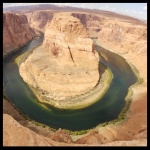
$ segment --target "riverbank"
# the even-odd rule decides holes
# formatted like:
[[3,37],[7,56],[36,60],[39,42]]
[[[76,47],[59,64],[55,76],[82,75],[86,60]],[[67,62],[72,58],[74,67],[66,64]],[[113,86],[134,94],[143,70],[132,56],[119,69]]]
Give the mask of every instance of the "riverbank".
[[[23,48],[21,47],[18,48],[13,50],[9,52],[5,52],[3,49],[3,60],[4,62],[6,58],[11,55],[15,53],[19,53],[18,52],[20,53],[20,48]],[[31,39],[31,40],[26,43],[25,43],[23,47],[27,45],[32,41],[38,37],[38,36],[35,37]]]
[[[23,125],[29,128],[39,134],[41,134],[45,136],[49,135],[48,134],[50,135],[52,133],[47,126],[43,127],[41,127],[43,126],[39,124],[39,126],[33,122],[30,121],[25,119],[23,122],[23,120],[19,122],[23,124],[25,124]],[[100,134],[101,132],[101,130],[105,130],[105,128],[107,128],[109,126],[109,129],[111,125],[115,126],[117,127],[117,123],[115,123],[115,125],[112,124],[107,125],[107,124],[106,122],[105,127],[102,127],[101,126],[97,128],[100,130]],[[74,136],[74,140],[76,140],[87,135],[88,134],[84,134],[82,135],[78,135],[76,136],[72,135],[72,139]],[[129,121],[127,120],[131,120],[129,118],[131,115],[128,116],[128,114],[129,110],[128,109],[127,115],[127,119],[126,119],[120,123],[122,124],[126,123],[125,124]],[[132,107],[133,102],[132,104],[131,102],[131,105],[129,109],[133,108]],[[14,113],[12,112],[9,113],[10,115]],[[116,132],[120,132],[119,130]],[[17,115],[22,115],[20,114],[19,114]],[[138,132],[137,129],[136,132]],[[17,119],[19,119],[18,117]]]
[[[133,94],[135,93],[133,93],[138,86],[142,85],[143,82],[144,84],[144,80],[141,76],[140,73],[136,67],[132,64],[133,63],[128,60],[128,62],[126,58],[125,60],[129,65],[132,70],[137,78],[137,82],[129,87],[127,95],[125,98],[126,104],[124,108],[120,114],[120,116],[119,114],[120,118],[124,118],[127,116],[125,115],[128,110],[132,99],[133,99]],[[111,52],[115,54],[120,55],[118,56],[125,58],[123,57],[124,53],[115,53],[113,49],[110,49],[102,44],[102,42],[101,44],[99,40],[98,43],[95,41],[94,42],[95,44],[101,47],[101,48]],[[102,53],[98,54],[105,59],[107,62],[108,60],[107,56]],[[113,120],[115,121],[111,121],[113,122],[117,122],[117,120]],[[108,123],[108,124],[112,124],[110,123],[112,122]],[[119,117],[118,118],[120,121]]]
[[[138,73],[140,76],[140,78],[143,78],[144,82],[147,83],[147,54],[140,55],[135,53],[131,51],[130,53],[130,51],[125,53],[121,52],[121,51],[119,52],[114,49],[107,47],[105,43],[104,45],[99,39],[97,42],[97,45],[99,45],[108,51],[112,52],[124,58],[128,63],[131,67],[133,69],[134,73],[138,72]],[[133,68],[132,66],[134,66],[134,70]],[[134,71],[135,69],[136,71]]]
[[[147,139],[147,80],[145,72],[147,72],[146,69],[145,63],[146,59],[145,57],[141,58],[140,56],[136,56],[136,54],[130,53],[123,54],[115,51],[116,50],[110,49],[99,42],[98,45],[99,45],[108,51],[112,52],[119,55],[124,58],[129,65],[136,76],[137,78],[137,82],[128,89],[128,93],[125,99],[126,100],[126,104],[124,108],[120,114],[121,122],[119,118],[113,121],[111,121],[105,124],[107,126],[103,127],[102,126],[102,125],[97,126],[96,128],[99,132],[99,134],[105,135],[107,132],[107,138],[108,136],[111,140],[115,140],[126,139]],[[140,65],[138,67],[138,65],[140,61]],[[137,124],[136,125],[136,126],[133,125]],[[140,67],[143,66],[145,67]]]
[[[104,72],[102,75],[101,73],[101,77],[103,77],[103,75],[105,72],[106,70],[107,69],[103,67],[100,68],[104,70],[101,70],[101,72]],[[101,78],[105,80],[104,81],[104,82],[108,81],[106,80],[105,79],[106,78]],[[24,59],[25,57],[24,61],[26,58],[26,53]],[[19,60],[24,60],[22,58]],[[99,84],[102,86],[103,86],[103,84]],[[28,52],[31,53],[31,52],[32,51]],[[104,77],[108,77],[106,76],[104,76]],[[101,81],[103,80],[100,80],[100,82]],[[102,66],[102,64],[100,65]],[[102,91],[101,89],[100,91]],[[107,125],[106,123],[105,125]]]
[[[144,65],[145,61],[145,59],[147,63],[147,58],[143,56],[143,58],[141,57],[137,57],[133,55],[135,54],[131,53],[126,53],[116,52],[112,49],[107,47],[99,41],[98,40],[97,45],[101,45],[100,46],[108,51],[109,51],[118,55],[124,58],[129,65],[132,70],[133,71],[137,78],[137,82],[135,84],[131,85],[129,89],[128,88],[128,93],[125,99],[126,101],[130,99],[131,101],[131,98],[134,102],[134,97],[136,97],[136,95],[140,95],[139,94],[144,92],[146,95],[147,91],[147,72],[146,67],[143,72],[143,67],[141,67],[142,63],[141,63],[139,67],[137,62],[140,61],[138,62],[143,62]],[[133,58],[135,59],[132,59]]]

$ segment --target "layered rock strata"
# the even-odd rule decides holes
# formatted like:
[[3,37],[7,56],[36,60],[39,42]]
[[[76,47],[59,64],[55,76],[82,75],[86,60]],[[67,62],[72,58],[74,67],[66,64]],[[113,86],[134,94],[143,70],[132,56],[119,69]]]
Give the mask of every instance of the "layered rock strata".
[[136,25],[131,22],[129,22],[125,20],[120,20],[116,19],[112,21],[111,20],[106,22],[101,30],[98,35],[98,39],[97,43],[103,47],[104,47],[109,50],[119,54],[136,66],[140,73],[142,78],[144,78],[145,81],[147,81],[147,68],[146,70],[147,62],[147,29],[146,25],[139,24],[137,23]]
[[[88,31],[90,37],[97,37],[100,30],[101,30],[102,26],[104,23],[106,19],[104,16],[100,16],[93,14],[74,12],[70,12],[70,14],[74,17],[78,18],[80,21]],[[43,10],[39,11],[36,11],[25,13],[26,17],[27,15],[28,21],[29,23],[32,28],[35,28],[43,32],[46,30],[47,26],[51,21],[53,17],[55,12],[51,10]]]
[[50,10],[51,11],[45,10],[47,11],[42,10],[44,11],[40,10],[42,11],[36,11],[25,13],[25,14],[27,17],[29,23],[31,27],[39,30],[43,32],[45,32],[46,27],[48,23],[52,20],[54,12]]
[[12,117],[10,115],[4,114],[3,117],[3,146],[147,146],[147,142],[146,139],[137,138],[139,139],[128,141],[130,140],[123,140],[119,141],[111,142],[105,137],[101,135],[94,131],[90,133],[90,135],[82,138],[76,142],[73,142],[71,138],[65,131],[60,129],[56,132],[55,133],[51,133],[50,137],[48,137],[38,134],[35,132],[25,127],[20,124]]
[[81,23],[85,26],[89,33],[90,37],[97,37],[99,32],[101,31],[102,27],[106,20],[107,19],[103,16],[95,15],[96,14],[81,13],[71,13],[72,16],[77,18],[80,19]]
[[[62,14],[58,12],[53,18],[53,19],[45,31],[45,35],[43,45],[35,50],[32,55],[30,55],[26,61],[20,65],[20,69],[19,70],[21,75],[25,82],[32,86],[39,91],[41,91],[41,95],[45,96],[46,98],[45,102],[50,101],[55,104],[57,100],[57,107],[63,107],[59,105],[69,105],[69,103],[74,103],[70,100],[80,95],[88,93],[91,90],[96,87],[99,81],[100,76],[99,75],[99,58],[97,53],[94,49],[94,45],[92,40],[90,39],[88,34],[84,26],[80,22],[80,20],[74,17],[67,13]],[[64,104],[66,99],[68,100],[68,104]],[[76,102],[78,101],[76,98]],[[79,100],[82,101],[82,99]]]
[[34,38],[36,34],[35,33],[33,29],[29,26],[27,18],[25,15],[20,15],[12,13],[3,13],[3,57],[7,54],[13,51],[18,49],[23,46]]

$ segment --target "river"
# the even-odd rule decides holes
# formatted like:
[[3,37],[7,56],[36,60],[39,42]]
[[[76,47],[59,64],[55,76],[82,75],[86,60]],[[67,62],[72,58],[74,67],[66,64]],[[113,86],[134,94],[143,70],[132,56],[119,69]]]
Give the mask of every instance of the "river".
[[14,59],[24,52],[28,51],[41,44],[43,40],[43,35],[41,32],[41,36],[37,39],[34,40],[30,43],[21,48],[19,51],[13,53],[5,58],[3,62],[3,85],[4,91],[8,98],[14,105],[20,111],[25,115],[34,120],[57,129],[59,128],[73,130],[71,131],[89,129],[94,127],[101,123],[115,119],[116,119],[125,105],[125,98],[128,92],[128,88],[136,82],[137,78],[128,64],[125,59],[114,53],[107,51],[99,46],[94,47],[104,55],[106,55],[107,59],[103,59],[105,58],[101,56],[100,60],[103,64],[110,68],[113,74],[113,79],[108,90],[101,100],[98,101],[92,105],[86,108],[77,110],[62,110],[50,108],[38,102],[35,96],[28,86],[22,79],[19,74],[19,70],[17,65]]

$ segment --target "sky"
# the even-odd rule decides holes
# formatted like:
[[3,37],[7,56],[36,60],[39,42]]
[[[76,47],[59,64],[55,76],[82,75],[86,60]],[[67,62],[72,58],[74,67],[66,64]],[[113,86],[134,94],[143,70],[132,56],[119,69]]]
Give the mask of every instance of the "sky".
[[[65,6],[69,6],[83,8],[94,9],[105,10],[115,12],[120,14],[124,14],[132,17],[144,20],[147,20],[147,3],[49,3],[47,4],[52,4],[57,5],[61,7]],[[18,6],[29,5],[42,4],[40,3],[3,3],[3,7]]]

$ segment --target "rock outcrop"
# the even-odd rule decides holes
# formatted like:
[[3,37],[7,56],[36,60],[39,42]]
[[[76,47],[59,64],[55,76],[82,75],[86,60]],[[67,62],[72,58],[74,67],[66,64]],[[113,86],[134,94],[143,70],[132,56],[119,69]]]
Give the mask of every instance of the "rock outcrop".
[[[38,135],[34,132],[29,129],[22,126],[15,120],[10,116],[5,114],[3,120],[3,140],[4,138],[3,145],[6,146],[38,146],[38,145],[43,146],[47,146],[50,144],[45,141]],[[22,135],[24,136],[19,136]]]
[[142,78],[144,78],[145,81],[147,81],[147,68],[146,70],[147,62],[147,27],[144,25],[140,24],[136,24],[136,25],[130,22],[123,20],[113,19],[115,20],[107,20],[107,21],[104,25],[101,31],[99,32],[98,39],[97,43],[103,47],[121,55],[122,56],[130,62],[136,66],[140,73]]
[[[30,85],[37,89],[41,89],[38,91],[43,91],[43,95],[50,99],[54,99],[52,103],[56,103],[57,100],[57,107],[61,107],[67,98],[69,103],[74,103],[75,101],[71,102],[69,99],[86,93],[93,89],[98,84],[100,76],[99,75],[99,60],[97,52],[94,49],[93,41],[88,37],[88,34],[85,28],[80,22],[80,20],[74,17],[67,13],[62,14],[58,13],[53,18],[50,24],[45,31],[45,35],[43,44],[41,48],[36,49],[32,55],[30,55],[26,61],[20,65],[20,74],[24,80],[26,82]],[[60,105],[59,102],[63,102]]]
[[136,26],[130,23],[118,21],[118,22],[114,20],[114,22],[109,22],[103,26],[102,31],[99,32],[99,41],[103,43],[104,44],[108,45],[108,47],[112,48],[116,51],[121,53],[134,52],[138,54],[136,55],[141,55],[146,54],[147,45],[146,41],[147,37],[147,31],[146,26],[142,25],[136,25]]
[[71,13],[72,16],[77,18],[80,19],[81,23],[85,26],[89,33],[90,37],[98,37],[98,33],[102,30],[102,27],[106,19],[104,16],[94,15],[96,14],[81,13]]
[[23,46],[30,41],[35,37],[35,33],[33,29],[29,26],[27,19],[28,18],[24,15],[20,15],[12,13],[3,13],[3,56],[4,56],[9,53],[13,51],[18,49]]
[[[49,138],[45,137],[42,135],[38,134],[31,130],[21,125],[13,118],[9,115],[5,114],[3,116],[3,146],[145,146],[148,144],[147,143],[146,139],[140,139],[129,141],[122,141],[108,142],[106,138],[96,132],[95,134],[95,131],[90,134],[90,136],[84,138],[80,138],[82,139],[77,141],[79,142],[74,143],[69,135],[64,131],[60,129],[55,133],[52,133],[50,137]],[[106,143],[104,142],[105,140],[106,142]],[[81,143],[83,144],[78,144]]]
[[36,11],[25,13],[25,14],[27,17],[29,23],[31,27],[39,30],[43,32],[45,32],[46,27],[48,23],[52,20],[54,13],[54,12],[50,10],[51,11],[45,10],[46,11],[42,10],[44,11]]
[[50,135],[50,139],[51,139],[57,142],[71,143],[73,143],[71,136],[64,130],[63,131],[60,127],[58,130]]
[[[78,18],[80,21],[88,31],[90,37],[97,37],[99,32],[100,31],[101,31],[102,26],[106,20],[104,16],[99,16],[94,14],[71,12],[70,14],[74,17]],[[38,11],[28,12],[24,14],[27,16],[28,20],[29,23],[32,28],[35,28],[43,32],[46,30],[47,26],[52,19],[54,15],[55,11],[49,10],[39,10],[41,11]]]

